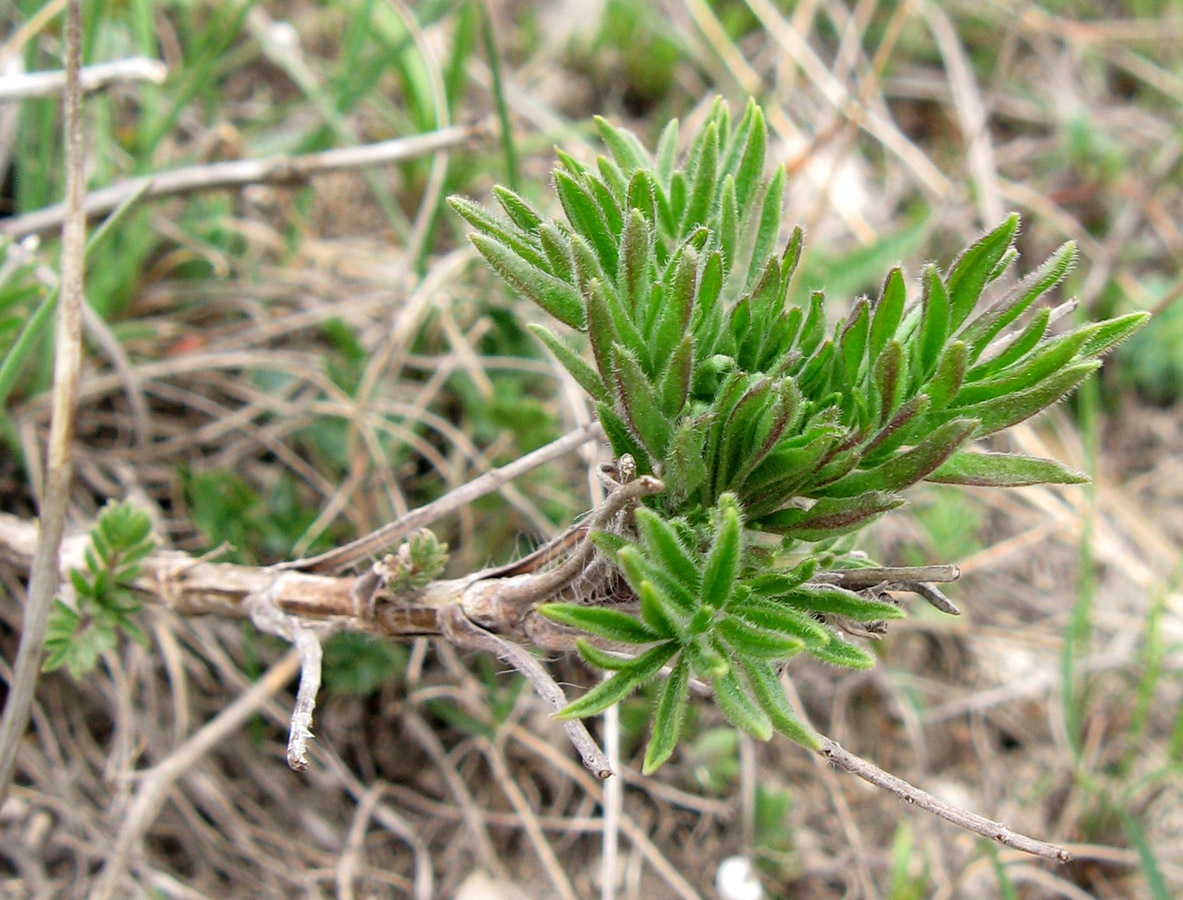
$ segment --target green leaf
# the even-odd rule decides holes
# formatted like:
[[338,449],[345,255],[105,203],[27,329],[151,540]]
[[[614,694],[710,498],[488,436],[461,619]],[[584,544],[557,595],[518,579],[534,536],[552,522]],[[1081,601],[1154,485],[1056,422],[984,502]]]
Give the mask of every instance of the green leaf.
[[854,497],[872,491],[895,492],[918,482],[934,471],[959,448],[974,435],[980,422],[976,419],[958,418],[939,426],[921,443],[875,468],[854,472],[820,489],[828,497]]
[[765,741],[771,738],[773,731],[771,722],[767,714],[753,702],[732,668],[726,674],[713,680],[716,702],[723,714],[731,724],[759,740]]
[[904,610],[892,603],[867,598],[861,594],[834,586],[812,586],[797,589],[787,596],[788,601],[806,611],[837,615],[857,621],[864,622],[888,619],[899,619],[905,616]]
[[708,214],[717,184],[716,173],[718,146],[718,135],[715,123],[711,122],[707,125],[703,135],[702,149],[694,175],[693,183],[686,208],[679,225],[679,233],[684,236],[688,234],[698,226],[706,223]]
[[703,455],[708,422],[700,417],[685,417],[680,422],[671,439],[663,465],[663,475],[667,484],[667,491],[671,496],[682,497],[692,494],[705,482],[709,473]]
[[584,322],[584,303],[577,289],[571,285],[558,279],[527,261],[508,247],[482,234],[471,234],[470,240],[494,270],[513,288],[536,303],[557,319],[572,328],[582,329]]
[[537,612],[555,622],[585,631],[607,640],[632,644],[643,644],[658,640],[663,636],[633,616],[615,609],[567,603],[553,603],[537,606]]
[[934,266],[928,265],[923,272],[922,317],[918,348],[921,375],[926,376],[933,370],[945,345],[946,338],[949,333],[949,301],[945,284]]
[[642,616],[646,624],[665,638],[677,638],[681,640],[685,631],[684,623],[680,620],[676,603],[662,591],[654,587],[653,582],[646,580],[641,582],[638,592]]
[[[746,198],[753,196],[763,175],[766,137],[766,128],[762,111],[754,101],[749,101],[739,133],[744,136],[742,154],[735,172],[735,183],[737,196]],[[725,171],[731,171],[730,164]]]
[[651,284],[651,266],[652,236],[649,225],[640,211],[634,209],[630,213],[621,236],[619,257],[620,261],[618,292],[627,309],[631,310],[635,318],[640,318],[648,307]]
[[803,648],[804,643],[794,635],[788,635],[761,627],[734,616],[729,616],[717,624],[717,633],[739,654],[762,659],[785,660],[797,655]]
[[948,288],[951,328],[956,329],[969,316],[977,302],[990,274],[1012,244],[1019,222],[1019,215],[1012,213],[1003,223],[964,251],[949,269],[945,279]]
[[776,730],[796,743],[815,751],[819,750],[822,744],[821,737],[811,728],[799,720],[789,704],[779,677],[771,664],[761,660],[744,660],[744,668],[757,702],[770,719],[772,725]]
[[589,691],[556,714],[559,719],[581,718],[599,713],[623,699],[654,677],[678,649],[677,642],[670,641],[657,646],[635,658],[629,667],[621,670]]
[[866,354],[866,348],[870,318],[868,304],[865,298],[859,298],[850,314],[849,323],[843,331],[841,338],[841,348],[848,384],[854,387],[858,382],[858,377],[863,360]]
[[1011,487],[1044,484],[1081,484],[1089,482],[1087,476],[1052,460],[1028,457],[1005,453],[995,453],[962,451],[955,454],[925,480],[932,482],[987,487]]
[[884,282],[879,301],[876,305],[870,331],[869,353],[870,359],[875,360],[895,335],[901,320],[906,300],[906,290],[901,268],[897,266],[892,268]]
[[785,170],[783,165],[777,167],[768,185],[763,200],[759,222],[755,231],[755,238],[747,282],[749,286],[759,275],[777,238],[782,215],[781,210],[784,192]]
[[697,592],[700,588],[701,570],[697,554],[685,546],[675,530],[663,517],[644,507],[636,509],[635,518],[641,538],[650,556],[661,563],[673,576]]
[[963,341],[954,341],[945,348],[930,382],[926,387],[930,402],[929,409],[936,411],[948,406],[958,395],[964,381],[970,358],[969,348]]
[[648,453],[637,438],[609,404],[601,402],[597,404],[597,416],[611,445],[614,455],[618,458],[626,454],[632,455],[637,464],[637,471],[641,474],[648,474],[652,472],[652,467]]
[[670,758],[676,745],[687,703],[687,691],[689,675],[689,663],[683,655],[673,667],[670,674],[659,695],[653,722],[652,735],[646,750],[642,773],[648,776]]
[[1053,339],[1035,348],[1023,360],[992,378],[966,385],[956,397],[958,406],[964,406],[1005,397],[1037,384],[1046,377],[1059,370],[1078,356],[1081,348],[1089,338],[1092,328],[1088,327]]
[[565,172],[557,169],[554,174],[555,188],[567,217],[575,231],[593,246],[601,266],[608,277],[615,278],[618,262],[618,251],[614,237],[602,212],[597,203],[577,181]]
[[673,278],[658,314],[656,327],[653,334],[653,359],[660,361],[667,359],[684,335],[690,319],[694,300],[697,266],[697,255],[691,247],[684,246],[677,260]]
[[700,607],[691,585],[684,582],[669,570],[646,557],[636,545],[622,547],[616,554],[616,560],[630,585],[635,592],[639,593],[644,583],[651,582],[661,590],[663,597],[680,615],[693,616]]
[[658,142],[656,155],[657,159],[656,171],[662,185],[668,186],[675,162],[679,127],[678,119],[671,119],[663,129]]
[[793,636],[799,639],[803,645],[823,645],[830,642],[831,635],[828,629],[809,615],[778,601],[758,598],[752,598],[740,604],[733,604],[728,607],[728,613],[760,628]]
[[542,249],[552,273],[562,281],[575,282],[575,264],[570,237],[550,222],[544,222],[539,229],[539,236]]
[[806,648],[806,652],[818,659],[836,666],[857,669],[869,669],[874,667],[875,657],[860,647],[836,637],[829,644],[822,646],[811,646]]
[[977,358],[989,343],[1008,325],[1020,316],[1041,296],[1060,282],[1076,261],[1076,242],[1069,241],[1061,246],[1038,268],[1027,276],[1014,288],[993,304],[964,329],[962,339],[971,344],[973,360]]
[[1130,314],[1103,322],[1093,326],[1088,340],[1081,349],[1081,355],[1087,357],[1101,356],[1138,330],[1150,319],[1150,313],[1140,312]]
[[635,356],[619,344],[614,344],[612,354],[616,389],[631,428],[654,457],[661,458],[664,454],[669,441],[670,427],[653,388]]
[[734,494],[723,494],[718,501],[714,536],[707,558],[702,578],[700,596],[705,605],[714,609],[722,608],[730,597],[738,574],[742,547],[742,527],[738,505]]
[[661,408],[668,420],[676,421],[688,400],[693,364],[693,343],[691,335],[685,334],[669,356],[659,387],[659,397]]
[[864,463],[868,465],[874,464],[906,442],[913,429],[912,425],[920,421],[920,417],[927,411],[930,402],[927,395],[921,394],[910,399],[899,408],[888,422],[863,447],[862,456]]
[[572,350],[544,326],[530,322],[527,327],[543,343],[583,389],[596,401],[604,401],[609,399],[609,393],[599,374]]
[[1012,426],[1044,410],[1065,396],[1101,365],[1096,359],[1067,366],[1034,387],[1005,397],[947,411],[960,416],[971,416],[980,419],[979,436],[985,436]]
[[1017,334],[999,339],[1002,348],[991,359],[983,361],[970,370],[966,377],[968,382],[975,382],[1007,368],[1030,352],[1040,341],[1046,332],[1050,321],[1050,309],[1044,308],[1036,312],[1029,323]]
[[612,126],[606,119],[596,115],[594,121],[602,139],[625,174],[630,177],[637,168],[652,169],[652,163],[646,150],[637,138],[629,131]]
[[576,648],[581,657],[590,665],[601,670],[616,671],[627,668],[634,662],[634,657],[619,656],[600,649],[583,638],[576,638]]
[[476,229],[477,233],[501,244],[535,267],[545,270],[548,264],[548,260],[529,236],[515,231],[505,223],[495,218],[479,205],[461,197],[454,196],[447,199],[452,209]]
[[501,185],[494,185],[492,190],[495,197],[502,208],[517,227],[522,230],[529,233],[536,231],[541,223],[541,217],[522,197],[513,191]]
[[806,541],[819,541],[829,539],[861,528],[891,510],[903,505],[904,499],[887,493],[874,492],[846,498],[822,498],[808,509],[784,509],[766,516],[751,524],[752,528]]

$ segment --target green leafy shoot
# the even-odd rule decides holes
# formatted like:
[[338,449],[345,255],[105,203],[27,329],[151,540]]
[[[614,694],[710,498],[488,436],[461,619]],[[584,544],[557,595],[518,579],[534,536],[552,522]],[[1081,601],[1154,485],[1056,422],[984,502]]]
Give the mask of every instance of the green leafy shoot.
[[80,678],[93,668],[101,655],[117,646],[120,632],[145,645],[148,640],[133,619],[141,606],[130,587],[142,570],[142,564],[155,548],[149,516],[129,503],[111,501],[104,507],[90,533],[90,541],[84,553],[85,567],[72,569],[69,574],[74,596],[73,606],[56,599],[48,624],[43,671],[49,672],[65,666],[75,678]]
[[[564,715],[588,715],[615,702],[669,666],[670,677],[658,694],[645,766],[650,771],[670,757],[678,737],[689,678],[707,681],[728,721],[762,739],[777,730],[810,747],[818,738],[793,716],[778,682],[785,663],[802,652],[839,666],[864,668],[875,658],[837,633],[844,627],[869,628],[903,613],[872,590],[844,591],[809,578],[857,562],[846,540],[904,502],[904,492],[921,481],[996,487],[1079,483],[1081,476],[1053,461],[972,450],[973,441],[1031,418],[1065,397],[1099,366],[1099,357],[1141,328],[1148,316],[1140,313],[1056,332],[1045,299],[1074,265],[1076,248],[1068,242],[1007,292],[996,282],[1017,260],[1018,215],[1013,215],[966,248],[946,270],[927,265],[914,286],[900,266],[889,270],[876,297],[855,299],[844,316],[832,316],[821,291],[799,306],[788,298],[804,241],[800,227],[780,238],[786,171],[766,168],[767,133],[763,112],[750,100],[739,119],[718,99],[696,133],[682,136],[672,122],[652,155],[634,135],[600,118],[595,121],[607,152],[588,164],[559,151],[554,176],[557,215],[550,219],[507,188],[495,189],[501,216],[459,197],[451,205],[473,228],[472,244],[511,289],[535,302],[558,326],[534,325],[534,334],[591,397],[615,456],[632,455],[638,472],[658,474],[666,490],[637,510],[633,525],[599,542],[630,590],[627,598],[606,591],[603,603],[545,605],[539,612],[588,636],[579,646],[589,664],[616,673],[564,711]],[[795,581],[789,574],[805,563],[815,570]]]

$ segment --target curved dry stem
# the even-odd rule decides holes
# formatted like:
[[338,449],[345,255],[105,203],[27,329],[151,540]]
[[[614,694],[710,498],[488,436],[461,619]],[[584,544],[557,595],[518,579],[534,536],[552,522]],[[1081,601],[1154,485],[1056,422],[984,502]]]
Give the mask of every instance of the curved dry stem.
[[822,746],[818,753],[836,766],[895,796],[959,827],[1017,850],[1061,863],[1069,862],[1073,858],[1071,853],[1063,847],[1034,839],[1010,830],[1006,825],[969,812],[939,799],[929,793],[851,753],[830,738],[823,738]]

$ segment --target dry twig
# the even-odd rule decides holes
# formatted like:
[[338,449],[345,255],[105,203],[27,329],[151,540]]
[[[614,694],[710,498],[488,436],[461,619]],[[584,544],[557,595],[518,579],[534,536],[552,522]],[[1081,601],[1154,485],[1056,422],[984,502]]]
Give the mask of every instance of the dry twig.
[[19,649],[0,727],[0,805],[6,796],[13,772],[18,748],[26,728],[40,666],[48,620],[59,577],[59,550],[64,530],[72,469],[71,440],[80,373],[85,240],[85,220],[81,209],[85,180],[85,147],[81,116],[81,0],[70,0],[65,27],[66,63],[65,141],[66,147],[66,199],[63,206],[61,291],[58,308],[51,424],[47,453],[45,487],[37,549],[33,561]]

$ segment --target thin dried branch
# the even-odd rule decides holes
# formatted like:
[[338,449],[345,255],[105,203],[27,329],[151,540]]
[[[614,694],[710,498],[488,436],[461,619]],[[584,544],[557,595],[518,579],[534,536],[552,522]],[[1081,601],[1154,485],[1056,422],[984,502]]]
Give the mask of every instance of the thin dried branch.
[[31,576],[18,653],[0,727],[0,805],[4,802],[14,769],[17,751],[25,732],[40,667],[46,630],[60,571],[59,549],[64,531],[72,468],[70,449],[80,373],[85,240],[85,221],[82,210],[85,175],[85,147],[81,115],[81,0],[70,0],[65,27],[66,83],[65,112],[66,182],[62,224],[61,290],[58,308],[51,421],[46,464],[45,490],[36,552],[31,565]]
[[291,717],[287,755],[288,764],[294,771],[307,770],[307,742],[312,737],[311,722],[320,685],[323,653],[318,634],[314,629],[307,627],[301,619],[281,611],[275,601],[274,594],[279,584],[291,574],[286,573],[278,576],[268,589],[250,597],[248,601],[252,623],[263,632],[275,635],[290,641],[299,654],[301,663],[301,676],[294,709]]
[[[83,92],[91,92],[119,82],[146,82],[154,84],[162,84],[167,76],[167,67],[159,60],[138,56],[84,67],[81,71],[81,88]],[[14,74],[0,77],[0,102],[50,95],[60,92],[66,84],[66,72],[58,70]]]
[[1005,825],[974,814],[941,800],[842,748],[836,741],[826,738],[819,753],[839,768],[932,814],[964,829],[1012,848],[1047,859],[1063,863],[1069,862],[1073,857],[1067,849],[1013,832]]
[[[563,691],[540,663],[523,647],[503,639],[473,622],[458,607],[452,607],[444,614],[444,635],[459,646],[490,652],[513,667],[525,677],[552,710],[557,712],[567,705],[567,699]],[[613,774],[607,758],[586,729],[581,720],[565,720],[562,724],[569,738],[579,753],[584,764],[598,779],[603,780]]]
[[413,531],[426,526],[440,517],[460,509],[525,473],[555,459],[600,436],[602,432],[597,422],[586,425],[500,468],[487,472],[436,500],[423,506],[359,539],[316,556],[284,564],[283,568],[338,574],[361,560],[374,557]]
[[[110,212],[127,198],[140,193],[152,198],[264,183],[297,184],[317,175],[339,170],[389,164],[463,146],[484,139],[489,133],[488,125],[480,123],[474,125],[456,126],[409,137],[355,147],[348,147],[294,157],[281,155],[259,160],[238,160],[182,168],[121,182],[88,194],[82,206],[86,217],[91,218]],[[17,239],[33,234],[44,234],[61,225],[66,211],[65,204],[56,204],[45,208],[0,222],[0,234]]]

